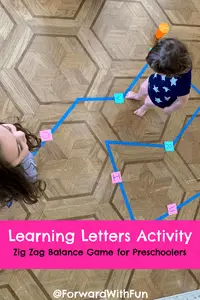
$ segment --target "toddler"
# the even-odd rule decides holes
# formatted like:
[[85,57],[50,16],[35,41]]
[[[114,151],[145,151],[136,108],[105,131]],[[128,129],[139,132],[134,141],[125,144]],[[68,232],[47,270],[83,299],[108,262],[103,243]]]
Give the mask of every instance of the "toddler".
[[126,96],[127,99],[141,100],[142,97],[146,97],[143,105],[133,113],[141,117],[144,116],[147,110],[156,106],[162,108],[165,113],[169,115],[184,106],[189,99],[191,85],[191,81],[192,59],[185,45],[176,39],[169,38],[160,40],[152,49],[149,53],[146,59],[148,64],[155,73],[150,76],[140,87],[138,93],[130,92]]
[[0,207],[7,205],[13,201],[22,201],[28,204],[32,204],[36,203],[44,191],[46,186],[44,182],[38,179],[37,171],[33,156],[30,151],[37,149],[41,143],[40,139],[39,139],[27,130],[17,123],[13,125],[9,124],[0,123]]

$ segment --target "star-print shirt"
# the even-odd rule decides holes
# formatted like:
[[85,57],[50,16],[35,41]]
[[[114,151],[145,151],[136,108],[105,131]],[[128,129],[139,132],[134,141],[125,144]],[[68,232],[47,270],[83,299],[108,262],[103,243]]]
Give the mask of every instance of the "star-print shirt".
[[178,97],[187,95],[190,93],[191,85],[191,80],[192,74],[191,69],[190,71],[180,76],[176,77],[168,77],[164,75],[160,75],[156,73],[151,75],[149,78],[149,83],[148,90],[149,96],[152,102],[157,106],[161,108],[169,107],[170,106],[176,101]]

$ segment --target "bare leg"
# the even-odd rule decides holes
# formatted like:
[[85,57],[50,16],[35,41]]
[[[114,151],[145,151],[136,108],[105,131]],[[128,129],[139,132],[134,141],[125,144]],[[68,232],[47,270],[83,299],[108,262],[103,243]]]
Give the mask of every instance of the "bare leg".
[[128,94],[127,92],[126,98],[131,99],[137,100],[141,100],[141,98],[148,95],[148,83],[149,79],[146,79],[141,85],[139,90],[138,93],[132,92],[131,90]]
[[149,109],[155,107],[155,106],[151,100],[149,96],[147,96],[143,105],[133,113],[136,114],[138,116],[143,117]]

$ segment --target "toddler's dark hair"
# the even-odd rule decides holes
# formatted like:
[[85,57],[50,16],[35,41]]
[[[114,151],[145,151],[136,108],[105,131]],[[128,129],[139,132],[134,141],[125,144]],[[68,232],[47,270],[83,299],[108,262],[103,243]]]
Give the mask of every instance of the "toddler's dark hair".
[[[8,165],[8,163],[4,161],[2,157],[0,157],[0,208],[6,206],[11,200],[23,202],[27,204],[34,204],[38,202],[39,197],[41,197],[46,187],[46,183],[42,180],[38,180],[34,183],[30,182],[25,175],[24,169],[20,166],[15,167]],[[19,130],[24,132],[26,137],[28,146],[30,151],[35,150],[40,147],[41,140],[29,131],[21,126],[19,123],[14,123],[15,127]],[[0,123],[1,125],[5,123]]]
[[172,38],[167,38],[165,39],[159,40],[149,53],[146,59],[146,60],[149,65],[156,73],[163,74],[170,77],[174,76],[178,76],[183,74],[189,71],[192,67],[192,59],[185,45],[180,41],[176,39]]

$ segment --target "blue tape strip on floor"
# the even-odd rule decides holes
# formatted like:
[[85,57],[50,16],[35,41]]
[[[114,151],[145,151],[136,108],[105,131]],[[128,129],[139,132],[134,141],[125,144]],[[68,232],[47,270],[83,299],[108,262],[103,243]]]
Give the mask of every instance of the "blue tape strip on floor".
[[177,209],[179,209],[185,206],[190,203],[197,198],[200,197],[200,193],[198,193],[194,195],[183,202],[177,206]]
[[133,88],[137,83],[147,69],[148,68],[148,64],[145,64],[144,66],[135,78],[127,89],[124,93],[124,97],[126,96],[128,92],[132,90]]
[[93,102],[98,101],[96,102],[101,101],[114,101],[114,97],[95,97],[93,98],[77,98],[78,102],[78,103],[83,102]]
[[[109,145],[137,146],[144,147],[164,148],[164,144],[157,144],[137,142],[115,141],[111,141],[107,140],[105,143],[108,154],[113,168],[114,172],[118,171],[112,151]],[[106,101],[114,101],[114,97],[92,97],[88,98],[82,97],[84,98],[77,98],[74,103],[70,106],[66,112],[54,126],[51,130],[52,134],[58,129],[73,110],[77,104],[83,102]],[[119,183],[120,190],[131,219],[131,220],[135,220],[129,201],[128,197],[127,197],[123,183]],[[138,74],[124,93],[123,92],[124,98],[128,92],[132,90],[147,69],[149,64],[145,64],[144,66]],[[200,106],[190,119],[181,130],[180,132],[174,140],[174,145],[176,145],[179,140],[187,129],[194,119],[198,114],[200,110]],[[187,205],[197,198],[200,197],[200,193],[198,193],[177,206],[177,210]],[[33,152],[34,157],[38,153],[39,149],[44,146],[47,142],[42,142],[40,148]],[[155,220],[161,220],[167,217],[169,213],[165,213]],[[191,87],[200,95],[200,91],[195,85],[191,84]]]
[[[128,197],[127,197],[125,189],[123,183],[119,183],[120,190],[122,195],[127,209],[131,220],[135,220],[131,207],[129,201]],[[116,165],[112,151],[108,142],[106,140],[105,142],[106,148],[112,165],[113,169],[114,172],[118,172],[118,169]]]
[[197,109],[190,119],[189,119],[181,130],[180,132],[174,140],[174,145],[178,144],[177,143],[183,135],[192,122],[198,114],[200,111],[200,107],[197,108]]
[[[179,210],[183,207],[187,205],[193,201],[197,198],[198,198],[200,197],[200,193],[198,193],[194,195],[181,203],[182,204],[177,205],[177,210]],[[166,213],[162,215],[159,217],[155,219],[157,220],[162,220],[169,216],[169,215],[170,214]]]
[[76,100],[69,108],[57,123],[53,126],[52,130],[51,131],[53,135],[55,132],[62,124],[68,116],[73,110],[76,106],[78,104],[78,100],[76,98]]
[[164,148],[164,145],[162,144],[155,144],[149,143],[137,142],[121,141],[117,141],[107,140],[106,143],[107,141],[109,145],[116,145],[129,146],[144,147],[159,148]]
[[[54,126],[51,130],[51,133],[54,134],[56,130],[60,127],[65,120],[75,107],[77,105],[78,101],[77,98],[76,100],[69,108],[56,124]],[[42,142],[40,148],[39,148],[32,153],[34,157],[38,152],[46,143],[47,142]]]
[[107,140],[105,143],[108,154],[112,165],[113,169],[114,172],[118,172],[118,169],[115,162],[114,157],[112,153],[112,151],[110,147],[109,143],[107,143]]
[[[71,105],[65,113],[60,119],[54,126],[51,130],[51,133],[54,134],[55,132],[62,124],[68,116],[76,106],[78,103],[83,102],[103,101],[114,101],[114,97],[95,97],[93,98],[77,98],[75,102]],[[46,144],[46,142],[42,142],[39,148],[33,152],[32,151],[33,156],[37,156],[36,155],[41,148]]]
[[123,183],[119,183],[119,185],[122,195],[124,199],[125,203],[127,209],[131,220],[135,220],[130,204],[130,203],[126,194]]
[[[159,148],[164,148],[164,144],[155,144],[149,143],[135,142],[117,141],[107,140],[106,142],[109,146],[112,145],[132,146],[148,147]],[[183,135],[194,119],[198,114],[200,112],[200,108],[199,106],[192,116],[181,130],[180,132],[174,140],[173,142],[175,146],[179,140]],[[148,66],[145,65],[141,71],[138,75],[133,81],[131,85],[129,87],[124,94],[124,97],[134,86],[139,80],[140,78],[146,70]],[[182,203],[183,204],[178,205],[177,208],[178,210],[195,200],[195,199],[199,197],[200,193],[198,193]],[[156,219],[157,220],[162,220],[169,216],[167,212]],[[192,84],[192,88],[198,93],[200,94],[200,90],[197,88]],[[122,192],[122,189],[121,192],[125,202],[126,204],[126,199]],[[129,204],[129,201],[127,197],[128,202]],[[132,212],[131,208],[130,209]],[[130,216],[130,211],[129,214]]]
[[199,94],[200,94],[200,90],[193,84],[191,84],[191,87]]

